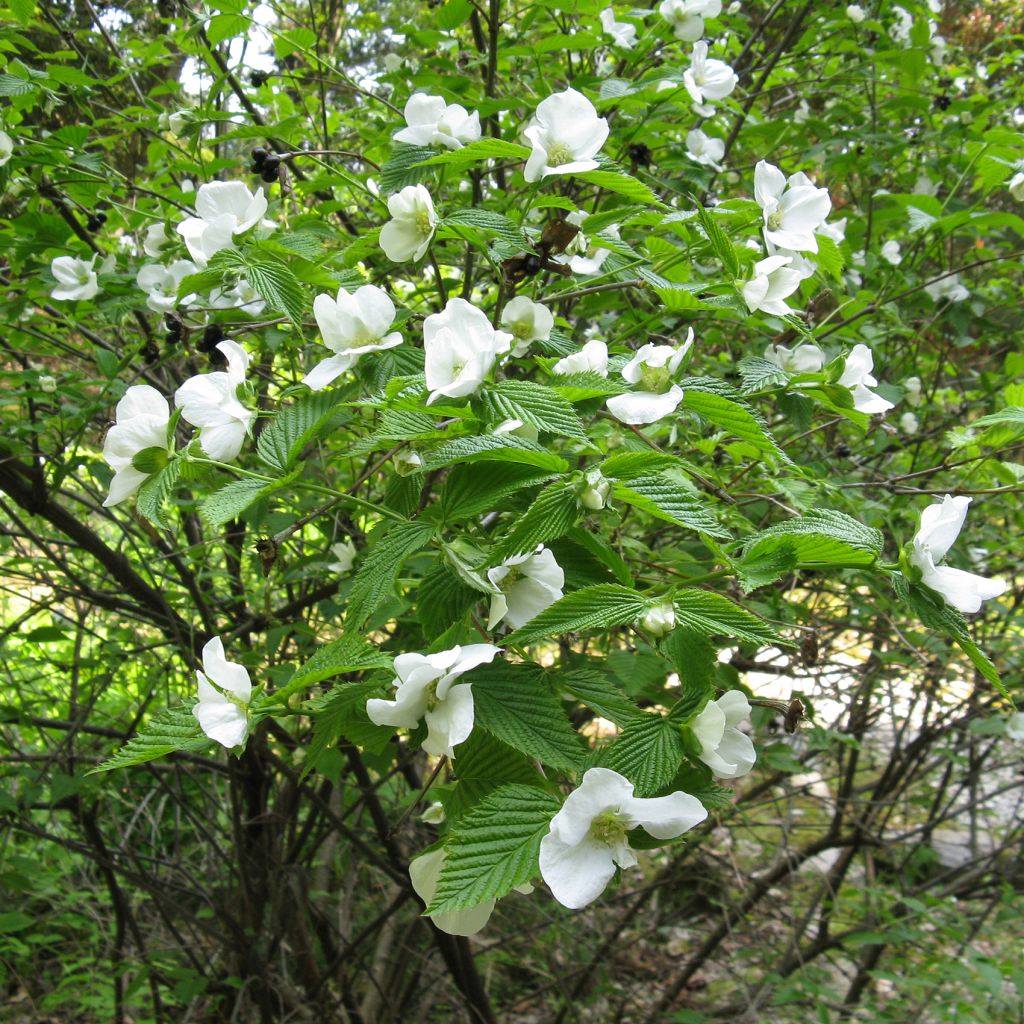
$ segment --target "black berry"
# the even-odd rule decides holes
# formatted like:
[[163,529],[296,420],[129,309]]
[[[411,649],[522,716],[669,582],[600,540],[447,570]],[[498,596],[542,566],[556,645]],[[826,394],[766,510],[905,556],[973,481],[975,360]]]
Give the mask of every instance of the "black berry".
[[86,229],[90,232],[98,232],[102,226],[103,221],[100,219],[99,215],[94,214],[90,214],[86,222]]
[[263,148],[254,148],[251,153],[251,158],[254,166],[262,166],[268,155],[268,151]]
[[212,367],[216,369],[225,368],[228,364],[227,358],[219,349],[214,349],[209,352],[209,361]]
[[208,325],[205,329],[202,338],[197,347],[201,352],[208,353],[215,351],[215,346],[225,338],[224,331],[220,325],[214,323]]
[[268,73],[263,71],[255,70],[250,73],[250,82],[255,87],[260,87],[266,84],[269,77]]
[[632,162],[637,166],[648,168],[652,165],[653,155],[650,149],[646,144],[640,143],[633,143],[628,146],[627,152]]

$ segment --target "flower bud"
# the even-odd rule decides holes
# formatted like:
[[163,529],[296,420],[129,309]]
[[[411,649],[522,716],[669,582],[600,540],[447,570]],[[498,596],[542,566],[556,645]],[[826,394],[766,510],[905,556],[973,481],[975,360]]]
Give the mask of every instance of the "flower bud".
[[55,377],[51,375],[41,375],[38,382],[40,390],[46,393],[55,393],[57,384]]
[[668,634],[675,626],[675,614],[673,605],[667,601],[648,609],[643,615],[640,621],[641,628],[655,637],[662,637]]
[[593,468],[587,472],[583,480],[582,485],[578,493],[580,502],[587,510],[598,511],[606,507],[611,488],[611,481],[604,477],[598,468]]
[[403,450],[396,453],[392,460],[395,469],[398,474],[402,476],[409,476],[420,470],[423,465],[423,459],[417,452],[409,450]]

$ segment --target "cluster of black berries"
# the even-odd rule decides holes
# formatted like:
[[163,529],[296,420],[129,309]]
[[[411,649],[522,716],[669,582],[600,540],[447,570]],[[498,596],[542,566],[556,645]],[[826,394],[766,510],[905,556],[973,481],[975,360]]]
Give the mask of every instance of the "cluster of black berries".
[[87,231],[95,233],[100,230],[107,220],[107,216],[102,210],[94,213],[90,213],[87,219],[86,226]]
[[250,74],[250,83],[255,87],[260,87],[266,84],[270,76],[268,72],[257,70],[253,70]]
[[943,93],[934,97],[934,106],[937,110],[944,111],[951,105],[952,99],[948,94]]
[[279,170],[281,163],[281,157],[274,153],[262,148],[257,148],[252,151],[251,156],[252,163],[250,171],[254,174],[259,174],[264,182],[271,183],[279,180]]
[[650,149],[646,144],[640,143],[632,143],[627,148],[627,153],[634,167],[640,167],[649,168],[653,160],[653,155]]
[[174,313],[167,313],[164,317],[164,326],[166,343],[170,346],[176,344],[181,341],[183,326],[181,321]]
[[212,323],[207,326],[197,347],[199,351],[208,355],[211,366],[215,368],[225,367],[227,363],[227,358],[216,346],[220,341],[225,340],[226,336],[220,325]]

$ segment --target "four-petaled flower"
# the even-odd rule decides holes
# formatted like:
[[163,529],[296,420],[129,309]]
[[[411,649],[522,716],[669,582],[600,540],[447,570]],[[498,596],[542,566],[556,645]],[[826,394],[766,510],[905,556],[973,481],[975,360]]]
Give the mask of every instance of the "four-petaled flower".
[[449,104],[441,97],[418,93],[410,97],[403,111],[408,125],[393,136],[396,141],[422,147],[439,145],[455,150],[480,139],[481,129],[478,111],[470,113],[460,104]]
[[192,710],[204,733],[210,738],[230,749],[244,743],[249,733],[248,709],[253,687],[246,667],[226,660],[222,639],[218,636],[207,642],[202,651],[203,670],[197,672],[199,699]]
[[349,572],[356,558],[357,550],[352,540],[348,539],[332,544],[330,550],[335,560],[327,565],[328,570],[342,574]]
[[616,21],[614,9],[610,7],[601,11],[599,17],[604,32],[612,38],[615,45],[625,48],[632,48],[636,40],[637,30],[635,26],[629,23]]
[[103,503],[104,507],[110,507],[120,503],[136,493],[153,472],[140,470],[133,465],[133,461],[140,452],[152,448],[168,449],[169,402],[156,389],[148,385],[130,386],[116,406],[115,425],[108,430],[103,447],[103,457],[115,472],[110,484],[109,494]]
[[705,41],[694,42],[690,66],[683,74],[684,85],[694,102],[695,110],[703,116],[709,116],[714,111],[707,101],[718,101],[730,96],[739,81],[732,68],[723,61],[707,58],[708,46]]
[[426,252],[437,226],[438,218],[429,192],[423,184],[408,185],[397,193],[389,197],[387,205],[392,218],[381,230],[379,238],[380,244],[388,258],[394,262],[403,262],[420,259]]
[[0,129],[0,167],[8,162],[13,154],[14,148],[14,144],[10,135]]
[[449,300],[443,312],[425,317],[423,328],[425,359],[425,380],[430,393],[427,405],[442,397],[455,398],[468,396],[477,390],[491,371],[498,356],[508,353],[514,335],[493,328],[485,313],[460,297]]
[[716,17],[720,14],[722,5],[720,0],[663,0],[658,9],[660,14],[673,29],[676,39],[687,42],[696,42],[704,35],[704,19]]
[[921,571],[923,584],[941,595],[950,605],[965,613],[978,612],[983,601],[1000,596],[1007,589],[1004,581],[991,579],[949,566],[937,566],[956,540],[964,524],[971,498],[966,496],[946,496],[940,501],[922,510],[919,529],[914,537],[910,560],[911,564]]
[[666,841],[676,838],[706,819],[707,811],[696,797],[681,791],[663,797],[643,799],[634,797],[634,785],[617,772],[603,768],[589,768],[577,789],[570,793],[562,807],[551,820],[549,831],[541,841],[539,860],[541,875],[557,901],[570,909],[582,908],[599,897],[615,873],[616,866],[625,869],[638,864],[636,855],[628,842],[628,831],[641,827],[653,838]]
[[238,397],[238,390],[244,383],[249,360],[247,352],[235,342],[226,339],[215,346],[227,358],[227,370],[195,375],[184,382],[175,393],[175,405],[181,409],[183,420],[200,429],[199,444],[203,451],[212,459],[223,462],[234,459],[239,453],[255,415]]
[[96,271],[93,269],[96,257],[95,255],[88,261],[69,256],[55,257],[51,264],[51,273],[58,283],[51,293],[53,299],[65,301],[84,300],[93,298],[99,291]]
[[608,377],[608,351],[606,343],[597,339],[591,339],[579,351],[562,358],[552,366],[553,374],[564,375],[591,372],[603,377]]
[[924,291],[937,303],[944,301],[952,303],[960,302],[968,298],[970,294],[969,290],[962,284],[959,278],[959,274],[950,274],[924,287]]
[[[136,282],[139,288],[147,293],[147,306],[156,313],[165,313],[172,311],[179,304],[178,291],[181,282],[188,276],[197,272],[196,264],[188,260],[178,260],[166,267],[159,264],[147,264],[141,267],[136,276]],[[197,297],[193,293],[182,298],[180,303],[187,305]]]
[[902,257],[899,242],[893,239],[890,239],[884,243],[880,250],[880,254],[883,259],[891,265],[896,266],[900,264]]
[[554,317],[547,307],[524,296],[518,296],[510,301],[502,310],[501,325],[509,330],[515,340],[511,355],[520,357],[526,354],[532,341],[547,341],[554,325]]
[[510,629],[517,629],[563,597],[564,572],[549,549],[540,544],[534,551],[514,556],[487,571],[487,579],[498,591],[492,595],[487,628],[493,630],[504,621]]
[[746,697],[740,690],[730,690],[716,701],[709,701],[691,724],[691,728],[701,746],[699,757],[718,778],[731,779],[741,777],[749,772],[756,760],[755,748],[750,738],[736,727],[749,717],[751,709]]
[[853,392],[854,407],[857,411],[871,415],[884,413],[894,405],[871,390],[878,382],[872,374],[873,366],[873,353],[866,345],[858,344],[850,351],[846,358],[844,371],[838,382],[841,386],[849,388]]
[[215,181],[201,185],[197,192],[195,205],[198,216],[185,218],[177,227],[194,262],[200,267],[205,267],[211,257],[221,250],[232,245],[233,237],[250,229],[262,219],[268,207],[268,201],[261,186],[253,194],[244,183],[237,181]]
[[303,382],[314,391],[323,389],[341,374],[355,366],[362,355],[396,347],[402,343],[402,335],[398,332],[388,332],[396,315],[394,303],[384,290],[372,285],[363,285],[352,294],[341,287],[335,299],[326,294],[317,295],[313,304],[313,312],[324,343],[335,355],[319,362],[315,368],[303,378]]
[[471,644],[428,655],[415,653],[398,655],[394,660],[395,678],[392,683],[396,690],[395,700],[369,699],[366,706],[367,715],[374,724],[412,729],[425,719],[427,731],[421,749],[432,755],[454,757],[454,747],[463,742],[472,732],[474,721],[474,707],[471,683],[458,681],[461,676],[472,669],[491,662],[502,649],[490,644]]
[[571,88],[545,98],[537,107],[532,122],[522,133],[533,147],[524,171],[527,182],[534,182],[549,175],[578,173],[596,169],[599,163],[594,159],[610,134],[606,118],[599,118],[593,105],[585,96]]
[[781,345],[775,346],[769,344],[764,353],[764,358],[787,372],[797,374],[818,372],[823,368],[825,361],[825,356],[821,349],[811,343],[797,346],[793,351]]
[[785,249],[818,252],[818,244],[814,234],[824,223],[831,209],[828,189],[815,187],[806,176],[799,172],[787,179],[778,168],[762,160],[755,166],[755,198],[763,212],[765,238],[771,243]]
[[692,129],[686,136],[687,155],[698,163],[721,171],[721,161],[725,153],[725,144],[723,140],[709,136],[699,129]]
[[779,316],[789,315],[792,311],[783,300],[799,288],[802,280],[801,274],[790,267],[792,258],[776,254],[758,262],[754,267],[754,277],[742,286],[742,294],[750,312],[760,311]]
[[611,397],[607,402],[608,410],[622,423],[637,425],[653,423],[674,412],[683,399],[683,390],[672,378],[693,344],[693,331],[690,327],[686,341],[679,347],[646,343],[620,371],[627,383],[639,385],[639,390]]

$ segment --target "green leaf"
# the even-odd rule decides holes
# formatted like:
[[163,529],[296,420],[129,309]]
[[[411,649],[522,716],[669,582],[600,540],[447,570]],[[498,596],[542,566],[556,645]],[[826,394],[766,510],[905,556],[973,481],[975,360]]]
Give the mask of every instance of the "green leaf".
[[287,406],[280,409],[269,423],[260,433],[256,447],[259,457],[268,465],[282,473],[291,470],[308,444],[328,427],[338,411],[339,392],[329,390],[310,394]]
[[629,569],[622,557],[611,547],[609,543],[589,530],[578,527],[574,527],[567,532],[568,539],[588,552],[591,556],[608,569],[615,578],[625,586],[631,588],[635,586],[635,582]]
[[138,513],[160,528],[170,529],[172,525],[168,514],[167,504],[181,473],[182,463],[180,459],[174,459],[141,486],[136,497],[136,508]]
[[595,669],[579,669],[564,673],[553,673],[558,686],[577,700],[621,728],[645,715],[614,683],[608,675]]
[[277,255],[263,248],[258,241],[249,245],[244,252],[232,247],[221,250],[211,258],[206,272],[219,271],[243,276],[272,309],[287,316],[295,325],[301,327],[302,317],[311,313],[311,304],[307,300],[301,283],[289,266]]
[[[421,161],[420,166],[451,165],[466,165],[488,159],[507,159],[519,161],[527,159],[531,151],[529,147],[498,139],[483,138],[456,150],[442,153]],[[570,204],[569,209],[573,208]]]
[[438,28],[444,31],[450,31],[466,23],[473,11],[473,5],[471,0],[448,0],[434,16],[434,20]]
[[349,628],[358,629],[365,621],[395,589],[398,572],[406,559],[429,543],[434,531],[433,524],[417,520],[398,524],[389,530],[385,536],[372,547],[359,569],[354,580],[346,613],[346,623]]
[[510,435],[480,435],[454,439],[436,448],[427,455],[425,469],[429,471],[454,463],[486,461],[523,464],[554,473],[565,473],[569,467],[566,460],[548,451],[538,443]]
[[482,229],[496,233],[501,240],[518,250],[531,248],[530,244],[520,227],[508,218],[491,211],[475,208],[453,210],[445,216],[440,227],[461,226]]
[[373,725],[369,720],[365,710],[367,700],[380,690],[373,682],[341,683],[306,705],[313,719],[313,735],[306,749],[306,759],[301,773],[303,777],[316,767],[321,756],[327,749],[332,748],[342,736],[359,745],[383,749],[390,741],[393,729]]
[[815,258],[819,272],[829,276],[838,281],[842,281],[842,271],[845,261],[842,251],[833,239],[821,234],[816,235],[818,245],[818,252]]
[[677,456],[655,451],[619,452],[605,459],[600,468],[603,475],[612,479],[627,480],[637,476],[643,476],[680,465]]
[[791,375],[766,359],[758,357],[746,357],[739,362],[738,367],[741,377],[742,385],[744,393],[752,393],[775,388],[787,384]]
[[491,552],[488,561],[488,565],[498,565],[514,555],[531,552],[540,544],[564,535],[575,523],[581,512],[575,489],[570,485],[559,482],[551,485],[541,492],[525,513],[517,519],[511,531],[499,540]]
[[109,759],[85,774],[94,774],[132,766],[154,760],[176,751],[196,751],[206,749],[213,743],[202,731],[196,718],[189,707],[168,708],[151,718],[143,728]]
[[706,636],[695,630],[677,626],[663,642],[663,651],[671,660],[680,678],[681,695],[670,713],[674,721],[685,723],[700,711],[715,692],[715,673],[718,662],[716,649]]
[[718,538],[729,538],[729,534],[707,510],[706,504],[685,490],[683,485],[664,475],[654,475],[632,479],[626,484],[616,484],[612,492],[614,498],[632,505],[662,520]]
[[783,639],[771,625],[719,594],[709,591],[693,589],[685,589],[677,593],[674,604],[677,624],[709,637],[723,636],[754,644],[782,644],[792,647],[792,642]]
[[658,197],[646,184],[622,171],[600,170],[576,172],[572,176],[588,182],[601,188],[624,196],[637,203],[660,207],[664,205]]
[[536,876],[540,841],[549,829],[551,819],[559,808],[558,800],[537,787],[508,784],[496,790],[462,817],[448,839],[445,847],[447,855],[433,903],[427,909],[431,914],[474,906],[486,900],[499,898]]
[[686,388],[684,395],[684,404],[724,431],[753,445],[757,450],[786,464],[791,462],[753,413],[740,403],[719,395]]
[[581,764],[584,753],[581,738],[572,727],[543,670],[533,665],[515,665],[504,663],[479,668],[463,677],[464,681],[471,682],[477,723],[498,739],[524,754],[556,768],[573,771]]
[[649,796],[666,787],[676,775],[684,759],[685,749],[678,725],[669,717],[658,714],[645,714],[643,717],[629,724],[617,740],[599,751],[595,759],[598,765],[619,772],[634,784],[637,796]]
[[428,640],[435,639],[464,617],[466,613],[480,598],[480,593],[463,582],[443,561],[439,560],[432,571],[425,576],[416,591],[416,615]]
[[430,175],[429,169],[422,165],[432,157],[435,151],[428,147],[418,147],[398,144],[387,162],[381,167],[378,182],[381,193],[385,197],[397,192],[409,185],[418,183]]
[[202,503],[199,510],[202,518],[211,528],[217,528],[239,515],[260,498],[276,489],[278,485],[278,481],[270,482],[248,478],[244,478],[233,482],[208,496]]
[[532,763],[524,756],[498,740],[482,729],[473,731],[466,741],[458,746],[452,766],[457,782],[444,802],[447,818],[453,823],[467,811],[500,786],[509,783],[540,785],[544,781]]
[[737,278],[740,273],[739,261],[731,243],[718,222],[714,213],[697,204],[697,216],[716,256],[722,263],[727,273],[733,278]]
[[507,380],[484,389],[481,394],[481,399],[489,414],[496,420],[518,419],[543,431],[562,436],[569,436],[587,440],[587,432],[569,401],[552,388],[529,381]]
[[445,522],[456,522],[475,517],[493,509],[503,508],[505,499],[517,491],[544,483],[551,478],[551,472],[531,466],[512,463],[478,463],[471,465],[458,466],[448,476],[441,497],[442,514]]
[[335,640],[320,646],[306,663],[297,669],[285,685],[270,696],[269,700],[276,703],[286,701],[292,694],[322,681],[347,673],[377,669],[391,669],[394,659],[357,634],[347,634]]
[[646,602],[636,591],[616,584],[602,584],[580,590],[565,596],[508,636],[507,642],[513,646],[530,644],[542,639],[571,632],[600,629],[634,623],[646,608]]

